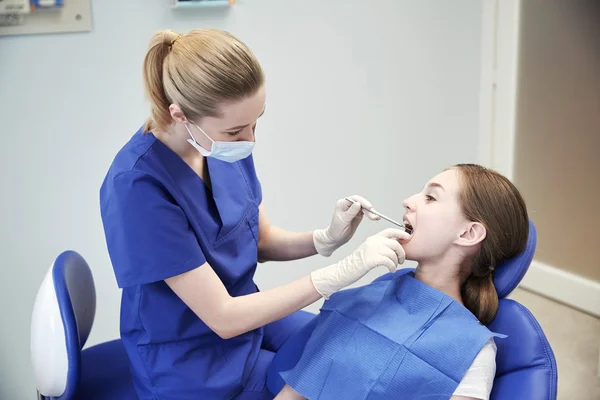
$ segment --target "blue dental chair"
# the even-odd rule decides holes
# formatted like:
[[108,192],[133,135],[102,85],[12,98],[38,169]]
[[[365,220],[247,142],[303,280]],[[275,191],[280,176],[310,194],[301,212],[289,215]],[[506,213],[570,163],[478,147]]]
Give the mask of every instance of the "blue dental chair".
[[[557,366],[553,352],[539,324],[527,308],[515,301],[506,298],[517,286],[527,271],[533,258],[537,242],[537,233],[531,220],[528,244],[524,252],[500,265],[495,271],[494,282],[500,301],[497,316],[488,326],[490,330],[507,335],[505,339],[497,339],[496,375],[491,395],[491,400],[555,400],[557,396]],[[298,361],[305,345],[316,325],[316,318],[283,345],[275,356],[267,377],[267,384],[270,392],[276,394],[283,388],[284,382],[278,373],[291,369]],[[387,273],[374,281],[391,280],[395,274]],[[407,268],[396,272],[396,274],[405,273]]]
[[137,399],[133,386],[129,366],[129,361],[120,339],[107,342],[82,350],[89,336],[95,316],[96,304],[96,295],[93,277],[88,264],[77,252],[66,251],[59,255],[48,271],[38,291],[33,310],[31,325],[31,357],[39,400],[133,400]]

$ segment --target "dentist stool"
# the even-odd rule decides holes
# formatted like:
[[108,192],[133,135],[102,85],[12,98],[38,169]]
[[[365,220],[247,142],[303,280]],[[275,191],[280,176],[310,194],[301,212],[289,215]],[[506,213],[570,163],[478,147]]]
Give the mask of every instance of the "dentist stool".
[[[516,301],[506,298],[518,285],[527,271],[533,258],[537,242],[537,234],[533,224],[530,220],[528,242],[526,248],[522,253],[498,266],[494,276],[494,283],[499,299],[499,309],[496,317],[488,326],[490,330],[507,335],[507,338],[494,340],[497,346],[496,374],[490,400],[555,400],[557,396],[557,367],[555,357],[546,337],[538,322],[528,309]],[[276,355],[268,372],[267,383],[270,392],[276,394],[282,389],[284,382],[278,373],[290,369],[296,364],[302,353],[302,345],[307,342],[316,325],[316,319],[314,319],[284,344]],[[374,281],[390,280],[397,274],[401,274],[414,269],[406,268],[392,273],[387,273]]]
[[90,268],[82,256],[73,251],[65,251],[59,255],[48,271],[38,291],[33,310],[31,325],[31,358],[39,399],[48,400],[133,400],[137,399],[132,383],[128,359],[120,339],[107,342],[82,350],[88,338],[95,318],[96,302],[95,286]]

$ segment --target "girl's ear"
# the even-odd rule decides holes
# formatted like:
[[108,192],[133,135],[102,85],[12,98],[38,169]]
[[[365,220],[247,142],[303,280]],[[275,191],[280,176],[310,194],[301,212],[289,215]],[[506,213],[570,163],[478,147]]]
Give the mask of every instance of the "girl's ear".
[[469,222],[460,236],[455,242],[455,244],[468,247],[470,246],[474,246],[478,244],[485,239],[487,233],[486,229],[484,225],[478,222]]

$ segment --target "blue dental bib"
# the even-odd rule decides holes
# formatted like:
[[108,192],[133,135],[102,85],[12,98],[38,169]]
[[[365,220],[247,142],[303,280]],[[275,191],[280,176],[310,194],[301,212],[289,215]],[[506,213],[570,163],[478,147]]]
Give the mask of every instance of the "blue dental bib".
[[415,279],[412,272],[408,271],[387,281],[377,282],[358,288],[338,292],[325,302],[319,315],[304,329],[289,340],[280,351],[282,356],[275,361],[269,372],[269,386],[275,395],[286,383],[309,400],[347,399],[360,400],[401,399],[449,399],[483,345],[492,337],[506,337],[492,332],[477,320],[471,312],[449,296]]

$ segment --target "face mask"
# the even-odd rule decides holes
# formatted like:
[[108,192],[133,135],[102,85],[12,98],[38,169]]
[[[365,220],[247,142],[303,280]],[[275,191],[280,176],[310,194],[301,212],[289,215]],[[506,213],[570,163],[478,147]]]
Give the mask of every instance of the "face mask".
[[187,124],[184,125],[191,137],[191,139],[186,140],[199,151],[204,157],[212,157],[223,161],[232,163],[247,158],[252,152],[255,144],[254,142],[242,141],[230,142],[216,141],[212,140],[198,125],[194,124],[212,143],[210,151],[205,149],[197,143]]

